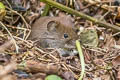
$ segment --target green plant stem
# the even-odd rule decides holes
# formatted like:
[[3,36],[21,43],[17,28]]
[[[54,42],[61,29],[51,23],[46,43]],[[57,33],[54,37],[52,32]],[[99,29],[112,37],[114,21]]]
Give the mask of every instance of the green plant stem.
[[46,4],[45,7],[44,11],[41,16],[42,16],[42,17],[47,15],[49,11],[50,7],[50,5]]
[[91,21],[94,23],[95,23],[106,28],[110,28],[114,30],[116,32],[120,31],[120,27],[119,27],[115,25],[113,25],[109,23],[102,21],[92,17],[85,14],[77,11],[71,8],[65,6],[54,1],[50,0],[39,0],[46,3],[50,5],[60,9],[64,11],[72,14],[80,17]]
[[79,53],[81,64],[82,69],[81,72],[80,78],[77,80],[82,80],[84,76],[85,70],[85,65],[84,58],[81,46],[79,41],[77,39],[76,41],[76,46]]

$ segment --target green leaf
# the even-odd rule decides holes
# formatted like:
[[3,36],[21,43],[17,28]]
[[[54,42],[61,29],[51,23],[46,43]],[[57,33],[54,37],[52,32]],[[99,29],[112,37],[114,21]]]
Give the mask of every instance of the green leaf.
[[1,1],[0,3],[0,9],[5,9],[5,7],[3,3]]
[[4,20],[3,19],[6,14],[5,6],[1,1],[0,4],[0,20]]
[[62,80],[59,76],[55,75],[50,75],[46,77],[45,80]]

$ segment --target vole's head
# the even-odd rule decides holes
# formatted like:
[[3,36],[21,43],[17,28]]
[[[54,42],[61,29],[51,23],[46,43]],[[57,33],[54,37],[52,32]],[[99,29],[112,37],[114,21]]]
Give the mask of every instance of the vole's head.
[[65,47],[67,45],[73,46],[74,45],[73,42],[75,42],[75,41],[78,37],[76,32],[73,26],[71,25],[67,26],[69,25],[65,25],[59,21],[53,20],[54,21],[50,21],[47,25],[47,29],[51,36],[53,36],[54,40],[53,45],[54,43],[56,47],[56,45],[59,47]]

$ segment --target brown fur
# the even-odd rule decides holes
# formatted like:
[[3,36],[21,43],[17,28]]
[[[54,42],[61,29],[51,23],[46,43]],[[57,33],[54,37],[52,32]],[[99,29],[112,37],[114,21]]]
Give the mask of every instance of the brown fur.
[[[63,17],[42,17],[40,18],[36,21],[35,22],[32,26],[32,30],[30,35],[28,39],[33,40],[38,40],[41,47],[48,47],[48,46],[44,46],[46,45],[50,45],[49,46],[50,47],[57,47],[55,48],[59,47],[57,48],[62,47],[64,47],[65,44],[68,44],[68,41],[76,40],[78,38],[76,33],[74,29],[73,30],[74,26],[74,25],[70,17],[66,16],[61,16]],[[56,28],[56,32],[50,32],[49,33],[48,28],[47,26],[49,22],[52,22],[50,21],[54,21],[58,23],[57,27]],[[64,38],[64,34],[67,34],[68,36],[68,38]],[[47,39],[48,38],[50,39]]]

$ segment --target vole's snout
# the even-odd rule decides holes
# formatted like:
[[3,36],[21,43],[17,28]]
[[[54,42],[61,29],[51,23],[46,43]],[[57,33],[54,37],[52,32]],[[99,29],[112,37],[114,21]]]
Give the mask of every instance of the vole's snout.
[[65,48],[75,48],[75,40],[72,40],[67,42],[66,41]]

